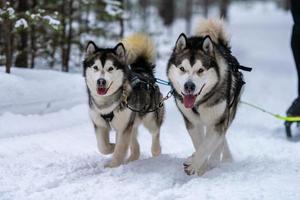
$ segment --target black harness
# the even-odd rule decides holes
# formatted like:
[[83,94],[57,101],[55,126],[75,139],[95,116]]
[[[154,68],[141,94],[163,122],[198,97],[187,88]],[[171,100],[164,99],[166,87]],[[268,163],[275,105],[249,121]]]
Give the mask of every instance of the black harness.
[[132,89],[133,89],[126,105],[126,107],[130,109],[131,111],[141,113],[139,114],[144,114],[157,111],[157,110],[163,106],[162,102],[161,101],[161,94],[159,88],[159,87],[156,83],[156,78],[145,73],[140,73],[131,71],[130,76],[129,74],[129,79]]
[[[146,74],[131,71],[129,75],[129,79],[131,86],[133,90],[130,95],[128,99],[126,99],[126,102],[121,102],[129,109],[134,112],[137,112],[141,114],[144,114],[157,111],[159,109],[163,106],[163,104],[161,100],[161,93],[160,93],[158,85],[156,83],[156,78],[150,76]],[[110,122],[114,119],[114,115],[113,111],[109,113],[101,116],[106,122]],[[142,97],[145,97],[143,96],[148,96],[148,101],[143,101]],[[168,93],[167,98],[169,98],[171,94]],[[140,105],[138,108],[136,106],[137,104]]]
[[99,115],[107,122],[111,122],[113,120],[114,116],[114,115],[113,111],[109,113],[104,115]]
[[[163,106],[163,100],[161,100],[161,94],[158,87],[156,78],[143,73],[141,73],[130,71],[129,78],[130,83],[133,89],[132,93],[127,102],[125,102],[125,106],[134,112],[137,112],[141,114],[144,114],[157,111],[159,109]],[[240,65],[238,61],[232,54],[230,49],[224,45],[220,44],[219,45],[213,44],[219,51],[223,57],[227,62],[231,69],[237,79],[237,85],[232,102],[229,104],[229,108],[231,108],[237,100],[240,94],[242,88],[245,83],[243,78],[243,74],[239,70],[247,71],[249,72],[253,69],[251,68]],[[110,122],[114,119],[114,113],[112,112],[101,116],[105,121]],[[139,96],[143,96],[142,92],[145,92],[144,95],[148,95],[150,104],[147,104],[147,101],[142,102],[142,99],[134,99],[134,95]],[[174,90],[171,90],[165,98],[166,101],[170,96],[174,94]],[[141,105],[138,109],[134,106],[138,104]],[[140,71],[143,72],[142,68]]]
[[238,71],[241,70],[251,72],[252,70],[252,68],[243,66],[239,64],[238,60],[233,56],[231,50],[227,47],[221,44],[219,45],[214,44],[214,45],[219,51],[223,57],[225,59],[232,70],[232,71],[237,79],[237,85],[236,90],[234,94],[232,102],[229,104],[229,108],[231,108],[237,100],[240,94],[242,88],[245,83],[242,72]]

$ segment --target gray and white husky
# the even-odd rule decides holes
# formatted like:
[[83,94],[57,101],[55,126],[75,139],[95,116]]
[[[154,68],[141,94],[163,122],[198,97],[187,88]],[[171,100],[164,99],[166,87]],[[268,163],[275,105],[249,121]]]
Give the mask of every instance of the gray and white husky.
[[[154,78],[155,47],[148,36],[140,34],[136,34],[124,39],[113,48],[98,48],[94,42],[88,42],[84,64],[84,74],[86,82],[89,99],[90,115],[95,128],[97,143],[99,151],[103,154],[113,154],[112,160],[104,166],[107,167],[116,167],[122,164],[127,154],[129,146],[131,151],[127,162],[137,160],[140,154],[139,145],[137,138],[137,130],[139,125],[142,124],[152,133],[152,155],[157,156],[161,153],[160,138],[160,128],[162,124],[164,115],[164,106],[160,107],[152,113],[144,113],[134,112],[126,106],[129,101],[133,107],[138,108],[142,106],[138,105],[142,102],[146,105],[151,105],[152,99],[148,95],[149,92],[140,88],[134,89],[131,85],[129,80],[130,74],[135,73],[144,77]],[[109,136],[111,128],[116,131],[116,144],[112,143]],[[161,100],[161,95],[159,92],[159,97]]]
[[186,127],[189,133],[196,151],[184,162],[184,170],[188,175],[195,174],[201,175],[213,167],[224,161],[230,161],[232,158],[225,136],[226,131],[234,118],[240,97],[240,93],[243,83],[243,76],[237,69],[238,62],[231,54],[229,45],[229,41],[221,20],[202,20],[199,24],[196,35],[188,38],[183,33],[179,36],[172,54],[168,62],[167,75],[174,90],[174,95],[176,104],[184,119]]

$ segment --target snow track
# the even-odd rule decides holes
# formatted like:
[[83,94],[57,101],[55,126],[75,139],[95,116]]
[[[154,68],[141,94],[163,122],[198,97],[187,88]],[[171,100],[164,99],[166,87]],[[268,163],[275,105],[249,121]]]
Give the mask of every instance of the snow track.
[[[187,176],[183,171],[182,163],[193,151],[192,145],[180,115],[172,100],[167,101],[167,116],[161,131],[162,155],[156,158],[150,157],[150,136],[144,128],[140,128],[139,140],[141,145],[141,159],[114,169],[105,169],[103,166],[111,157],[101,155],[97,150],[93,127],[89,119],[84,80],[80,74],[67,74],[50,71],[13,69],[13,75],[6,75],[0,70],[0,200],[94,200],[167,200],[184,199],[188,200],[211,199],[239,200],[243,199],[268,200],[300,200],[300,143],[286,140],[284,130],[281,122],[251,108],[241,105],[236,118],[228,133],[228,139],[235,161],[231,163],[224,164],[208,172],[201,177]],[[231,9],[231,21],[230,28],[232,35],[233,51],[243,65],[254,67],[253,73],[245,73],[247,83],[243,99],[263,106],[277,113],[283,113],[296,95],[296,76],[289,46],[291,23],[291,16],[277,9],[273,4],[258,4],[251,8],[235,4]],[[174,33],[171,40],[168,34],[161,39],[172,42],[160,48],[160,52],[167,52],[183,28],[178,21],[174,27]],[[165,68],[167,60],[160,59],[157,64],[157,75],[165,79]],[[3,104],[20,105],[3,108]],[[164,93],[168,92],[168,87],[162,87]],[[44,106],[51,102],[50,109]]]

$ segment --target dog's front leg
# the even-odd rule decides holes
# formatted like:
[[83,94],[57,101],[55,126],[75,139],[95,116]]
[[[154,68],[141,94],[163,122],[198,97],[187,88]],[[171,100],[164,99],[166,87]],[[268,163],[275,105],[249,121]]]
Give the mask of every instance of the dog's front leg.
[[197,150],[198,149],[200,145],[203,141],[205,137],[205,130],[203,125],[202,124],[198,125],[194,125],[190,124],[192,125],[186,126],[189,134],[192,140],[193,145],[195,149],[196,152]]
[[185,168],[184,167],[185,172],[189,175],[195,174],[202,175],[207,169],[206,162],[211,154],[216,151],[219,146],[223,143],[225,138],[225,134],[218,132],[215,130],[215,126],[211,126],[207,128],[207,131],[205,139],[205,140],[201,141],[199,147],[192,157],[190,163],[186,163],[184,164]]
[[113,153],[115,145],[116,144],[110,143],[109,138],[109,131],[110,131],[109,127],[106,127],[94,125],[95,129],[97,144],[99,151],[103,154],[109,154]]
[[213,168],[217,166],[222,162],[231,162],[232,160],[232,158],[229,147],[228,146],[226,138],[224,138],[224,141],[217,147],[216,151],[211,154],[208,161],[208,167],[209,169]]
[[112,159],[110,162],[105,165],[105,167],[109,167],[111,168],[120,166],[123,162],[125,157],[126,157],[128,149],[131,136],[133,129],[133,125],[129,125],[124,131],[120,132],[117,133],[117,141],[115,147],[115,148]]
[[[205,130],[203,125],[202,124],[198,125],[194,125],[191,123],[186,119],[185,118],[186,127],[191,138],[195,150],[196,152],[201,143],[205,138]],[[195,153],[194,153],[186,159],[184,163],[184,166],[188,166],[192,163]]]
[[134,161],[138,159],[140,155],[140,149],[139,144],[137,138],[138,130],[137,132],[137,127],[133,128],[133,130],[131,134],[130,149],[130,155],[126,162],[128,163],[129,162]]
[[230,151],[230,149],[228,145],[228,143],[226,139],[226,137],[224,141],[224,146],[222,154],[223,156],[222,155],[222,160],[220,161],[225,162],[229,162],[233,161],[232,155]]

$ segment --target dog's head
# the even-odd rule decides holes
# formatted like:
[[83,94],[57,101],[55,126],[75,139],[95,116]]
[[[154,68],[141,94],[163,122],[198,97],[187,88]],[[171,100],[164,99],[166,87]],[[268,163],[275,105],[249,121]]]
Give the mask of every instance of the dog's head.
[[98,48],[94,42],[90,41],[87,46],[86,51],[84,63],[84,75],[86,79],[87,86],[92,94],[102,96],[108,96],[116,92],[123,84],[126,79],[127,66],[125,63],[125,49],[122,43],[117,44],[114,48]]
[[214,47],[213,43],[209,36],[204,37],[194,37],[188,38],[182,33],[177,40],[176,44],[168,64],[167,74],[170,81],[173,87],[178,94],[182,96],[184,105],[187,108],[193,108],[196,102],[200,100],[207,93],[217,84],[219,77],[218,67],[215,56]]

